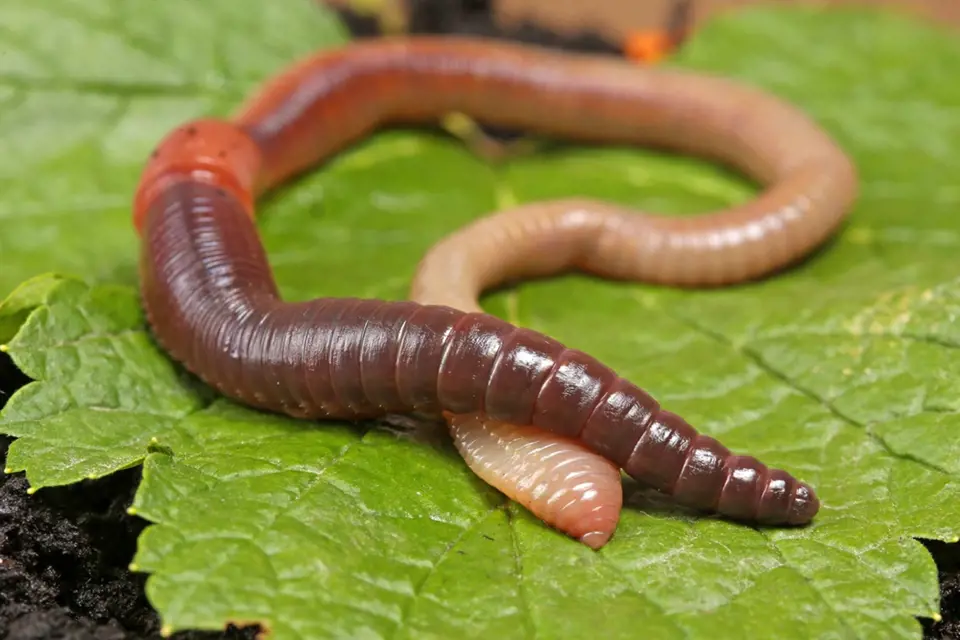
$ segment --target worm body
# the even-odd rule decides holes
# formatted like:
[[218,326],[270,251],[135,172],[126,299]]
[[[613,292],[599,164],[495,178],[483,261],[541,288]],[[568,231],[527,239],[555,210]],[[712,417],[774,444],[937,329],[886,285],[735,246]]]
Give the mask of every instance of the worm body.
[[494,420],[481,414],[463,414],[450,417],[450,429],[455,444],[470,468],[485,481],[527,508],[543,520],[594,549],[600,548],[611,538],[618,522],[622,501],[620,469],[604,458],[594,455],[574,441],[527,426],[518,426]]
[[[661,406],[647,393],[586,353],[481,312],[475,299],[484,288],[513,277],[551,274],[571,266],[607,276],[683,285],[716,285],[758,277],[798,260],[829,236],[841,222],[857,193],[853,165],[831,139],[800,111],[765,93],[720,78],[638,67],[630,63],[468,38],[425,37],[363,42],[303,59],[267,83],[230,122],[205,119],[185,124],[164,138],[144,170],[135,201],[134,220],[143,237],[141,269],[143,303],[157,341],[176,359],[224,395],[257,407],[302,418],[366,419],[390,413],[479,414],[487,420],[536,428],[596,453],[642,483],[671,495],[681,503],[734,518],[773,524],[803,524],[814,516],[820,504],[811,487],[748,456],[738,456]],[[588,142],[625,142],[663,147],[726,162],[762,183],[762,194],[744,205],[692,218],[665,218],[589,200],[543,202],[485,218],[441,241],[420,265],[410,302],[326,298],[290,304],[281,300],[253,220],[256,197],[385,124],[430,122],[454,110],[484,123]]]

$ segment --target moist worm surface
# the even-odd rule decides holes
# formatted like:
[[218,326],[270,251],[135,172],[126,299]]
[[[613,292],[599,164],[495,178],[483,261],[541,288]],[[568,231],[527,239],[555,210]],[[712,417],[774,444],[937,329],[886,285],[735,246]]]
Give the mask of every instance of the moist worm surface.
[[[641,67],[622,61],[469,38],[424,37],[364,42],[305,58],[266,83],[231,120],[201,119],[179,126],[160,143],[144,170],[134,204],[134,221],[142,236],[142,300],[155,337],[172,356],[226,396],[259,408],[304,418],[366,419],[390,413],[479,414],[489,420],[544,430],[602,456],[642,484],[666,493],[682,504],[734,518],[772,524],[802,524],[814,517],[820,503],[810,486],[749,456],[735,455],[594,358],[546,336],[480,312],[476,299],[483,289],[511,278],[546,275],[571,267],[610,277],[685,286],[726,284],[763,276],[801,259],[836,230],[856,197],[857,174],[842,150],[800,110],[757,89],[716,77]],[[694,217],[666,218],[586,199],[535,203],[480,220],[440,242],[420,264],[410,301],[328,298],[292,303],[282,302],[253,220],[255,199],[265,191],[306,170],[383,125],[433,122],[455,110],[484,123],[582,142],[638,144],[668,149],[726,163],[759,182],[762,191],[749,203]]]

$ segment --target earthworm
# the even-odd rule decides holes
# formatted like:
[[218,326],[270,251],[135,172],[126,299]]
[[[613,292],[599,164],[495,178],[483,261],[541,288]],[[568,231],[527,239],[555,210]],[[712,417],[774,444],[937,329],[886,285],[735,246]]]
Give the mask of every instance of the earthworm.
[[[134,200],[134,224],[142,236],[141,294],[146,316],[158,343],[184,367],[228,397],[251,406],[300,418],[360,420],[398,413],[479,414],[484,420],[531,427],[581,444],[643,484],[672,496],[678,503],[731,518],[768,524],[805,524],[819,511],[819,500],[809,485],[752,457],[733,454],[596,359],[550,337],[479,311],[475,296],[494,283],[575,268],[609,277],[684,286],[722,285],[758,278],[798,261],[836,232],[857,194],[857,172],[842,150],[802,111],[758,89],[710,75],[642,67],[626,61],[465,37],[425,37],[367,40],[306,57],[272,78],[231,119],[201,118],[178,127],[162,140],[144,169]],[[431,123],[450,111],[464,113],[478,122],[586,143],[629,143],[673,150],[727,163],[760,183],[762,190],[751,202],[695,217],[669,218],[584,199],[541,202],[483,218],[438,243],[420,264],[410,301],[331,297],[299,302],[282,302],[254,221],[256,198],[385,125]]]
[[595,549],[602,547],[612,536],[618,523],[622,504],[621,475],[617,466],[573,440],[530,426],[519,426],[494,420],[480,413],[449,415],[450,431],[456,446],[470,468],[482,479],[525,507],[548,524]]

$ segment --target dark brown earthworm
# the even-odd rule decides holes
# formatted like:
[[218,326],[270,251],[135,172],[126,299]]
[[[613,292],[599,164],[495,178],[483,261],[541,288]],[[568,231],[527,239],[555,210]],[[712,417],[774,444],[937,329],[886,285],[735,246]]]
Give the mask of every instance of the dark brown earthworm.
[[[820,504],[811,487],[748,456],[735,455],[592,357],[541,334],[479,312],[475,296],[496,282],[574,267],[611,277],[686,286],[727,284],[760,277],[800,260],[835,231],[856,198],[857,178],[851,162],[832,139],[798,109],[759,90],[718,77],[642,67],[623,61],[469,38],[421,37],[367,41],[305,58],[269,81],[231,121],[200,119],[177,128],[161,142],[144,171],[135,200],[134,219],[143,237],[141,269],[143,302],[156,339],[178,361],[226,396],[256,407],[303,418],[363,419],[400,412],[480,414],[489,420],[531,426],[582,444],[641,482],[673,496],[680,503],[734,518],[772,524],[806,524]],[[764,190],[749,203],[697,217],[665,218],[589,200],[541,202],[485,218],[438,244],[420,266],[411,302],[329,298],[286,304],[280,297],[253,220],[255,197],[387,124],[434,122],[448,112],[460,112],[486,124],[586,142],[624,142],[666,148],[727,163],[759,181]]]

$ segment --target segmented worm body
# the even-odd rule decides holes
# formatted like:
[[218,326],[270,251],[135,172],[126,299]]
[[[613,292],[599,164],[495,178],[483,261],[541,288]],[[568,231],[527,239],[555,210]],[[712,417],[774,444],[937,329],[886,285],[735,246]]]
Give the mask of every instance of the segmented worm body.
[[[481,312],[476,300],[481,290],[510,278],[545,275],[573,267],[610,277],[686,286],[726,284],[759,277],[799,260],[836,230],[856,196],[856,178],[852,164],[834,142],[802,112],[762,91],[716,77],[641,67],[623,61],[469,38],[418,37],[360,42],[303,59],[269,81],[231,120],[199,119],[177,128],[160,143],[145,169],[135,199],[134,220],[143,237],[141,269],[143,305],[157,340],[173,357],[226,396],[259,408],[304,418],[368,419],[390,413],[421,412],[447,415],[455,434],[472,414],[475,437],[535,437],[535,429],[599,455],[641,483],[666,493],[682,504],[735,518],[773,524],[804,524],[816,514],[820,504],[810,486],[749,456],[734,455],[593,357],[547,336]],[[544,201],[484,218],[438,243],[419,266],[411,301],[327,298],[291,303],[281,300],[253,219],[256,197],[386,124],[432,123],[448,112],[462,112],[485,124],[584,142],[628,143],[666,148],[727,163],[759,181],[764,190],[747,204],[695,217],[667,218],[589,200]],[[484,420],[501,430],[477,429]]]
[[547,523],[595,549],[604,545],[612,536],[618,523],[622,504],[621,475],[617,466],[605,458],[592,453],[577,441],[530,426],[519,426],[494,420],[479,413],[448,416],[448,420],[453,441],[470,468],[482,479],[528,509]]

